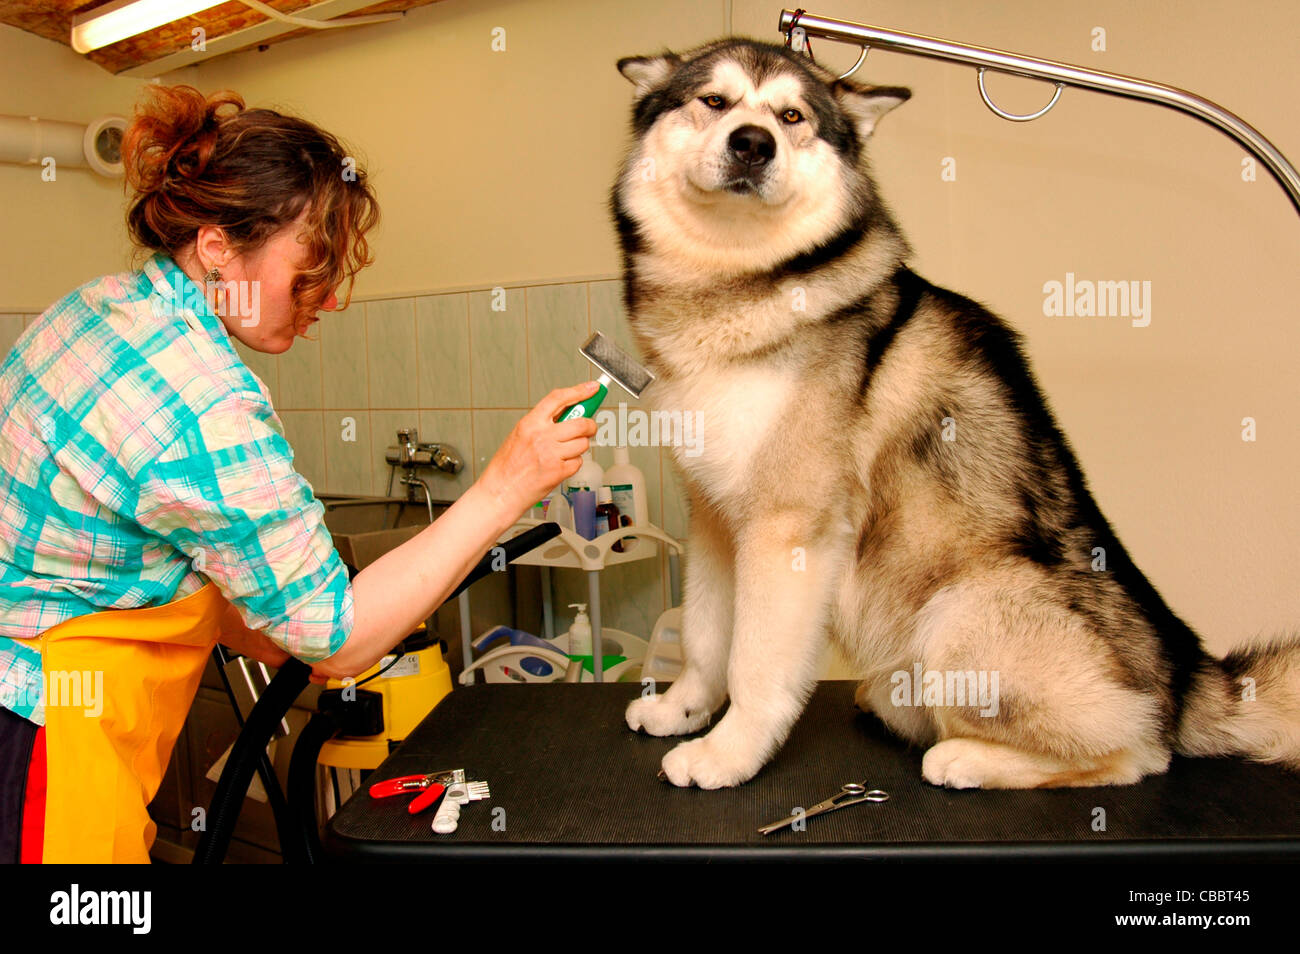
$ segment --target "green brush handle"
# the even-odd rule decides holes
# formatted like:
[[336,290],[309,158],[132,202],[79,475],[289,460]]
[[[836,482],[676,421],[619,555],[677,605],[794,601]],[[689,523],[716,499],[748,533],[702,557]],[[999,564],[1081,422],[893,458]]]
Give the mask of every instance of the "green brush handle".
[[564,410],[556,421],[563,422],[572,419],[593,416],[602,403],[609,389],[602,383],[591,397]]

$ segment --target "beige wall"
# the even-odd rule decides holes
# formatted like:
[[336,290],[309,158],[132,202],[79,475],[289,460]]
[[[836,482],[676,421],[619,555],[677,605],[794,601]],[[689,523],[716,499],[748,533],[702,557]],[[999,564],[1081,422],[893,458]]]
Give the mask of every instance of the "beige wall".
[[[71,289],[96,276],[120,269],[130,251],[123,225],[124,197],[122,181],[103,178],[86,169],[58,169],[53,182],[42,181],[40,166],[0,163],[0,199],[5,227],[0,230],[0,312],[39,312]],[[143,81],[112,76],[58,43],[0,24],[0,115],[29,116],[84,124],[106,114],[129,115]]]
[[[910,85],[915,97],[881,124],[872,153],[878,180],[917,251],[914,265],[927,277],[985,302],[1023,332],[1042,381],[1105,512],[1150,578],[1217,651],[1255,633],[1276,631],[1300,620],[1297,397],[1297,215],[1265,171],[1251,184],[1240,179],[1241,148],[1208,126],[1159,107],[1068,89],[1051,115],[1028,125],[999,121],[979,103],[973,69],[873,50],[861,75],[873,82]],[[314,37],[216,61],[186,72],[201,88],[235,87],[251,101],[305,114],[355,145],[374,177],[385,211],[376,264],[357,285],[360,300],[616,277],[618,257],[604,202],[624,140],[629,88],[612,66],[619,56],[687,46],[728,30],[773,40],[780,3],[445,0],[392,24]],[[1237,112],[1300,162],[1294,46],[1300,8],[1290,2],[1084,3],[826,0],[811,11],[1062,60],[1189,88]],[[1,235],[0,313],[37,310],[88,276],[115,267],[122,254],[119,192],[87,174],[44,192],[29,184],[30,170],[0,166],[10,228]],[[124,109],[139,84],[109,77],[53,44],[0,27],[4,83],[0,87],[0,111],[85,119],[104,108]],[[1137,329],[1121,318],[1050,318],[1043,315],[1043,284],[1071,272],[1081,279],[1151,281],[1151,325]],[[1051,87],[1023,79],[992,75],[988,87],[1005,109],[1028,112],[1044,103]],[[856,51],[820,41],[818,59],[848,68]],[[277,373],[281,392],[302,361],[280,358]],[[505,27],[507,52],[489,51],[491,28]],[[1241,441],[1241,420],[1257,420],[1258,441]],[[1089,48],[1094,27],[1106,29],[1107,52]],[[943,158],[956,160],[956,181],[939,177]]]

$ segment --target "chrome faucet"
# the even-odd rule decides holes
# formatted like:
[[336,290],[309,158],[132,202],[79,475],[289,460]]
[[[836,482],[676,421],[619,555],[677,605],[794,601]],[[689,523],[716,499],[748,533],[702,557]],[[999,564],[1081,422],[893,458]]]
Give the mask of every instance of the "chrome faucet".
[[418,431],[414,428],[402,428],[397,431],[398,445],[387,447],[386,460],[390,465],[412,469],[422,467],[432,467],[451,474],[458,474],[464,466],[463,460],[455,448],[448,444],[432,443],[423,443],[418,440]]
[[433,500],[429,482],[417,472],[421,468],[432,468],[455,475],[464,469],[463,459],[452,445],[435,443],[420,443],[417,428],[402,428],[397,431],[398,444],[387,448],[385,458],[390,466],[390,474],[386,496],[391,496],[394,476],[400,468],[404,472],[400,481],[405,489],[405,498],[414,503],[416,499],[415,492],[416,487],[422,488],[429,515],[430,524],[434,521]]

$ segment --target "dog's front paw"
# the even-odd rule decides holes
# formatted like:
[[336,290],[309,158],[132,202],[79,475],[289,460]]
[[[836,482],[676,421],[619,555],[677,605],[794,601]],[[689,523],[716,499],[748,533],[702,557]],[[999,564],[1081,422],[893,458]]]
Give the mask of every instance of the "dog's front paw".
[[922,774],[924,779],[932,784],[957,789],[981,788],[990,775],[989,754],[988,747],[976,741],[964,739],[949,739],[940,742],[930,748],[922,758]]
[[630,703],[625,713],[625,720],[632,730],[643,730],[652,736],[671,736],[688,734],[697,731],[709,723],[711,713],[703,706],[691,709],[670,698],[670,694],[660,695],[656,694],[645,698],[639,698]]
[[662,762],[663,771],[669,781],[680,787],[695,785],[705,790],[736,786],[752,778],[762,766],[762,760],[740,750],[722,745],[711,735],[680,744],[666,754]]

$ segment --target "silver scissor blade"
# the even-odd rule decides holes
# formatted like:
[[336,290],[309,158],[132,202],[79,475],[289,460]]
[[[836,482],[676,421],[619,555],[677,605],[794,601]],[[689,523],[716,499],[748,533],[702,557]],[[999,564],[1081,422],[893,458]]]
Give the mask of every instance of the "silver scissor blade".
[[802,816],[792,815],[780,821],[766,825],[757,830],[759,834],[767,835],[791,825]]

